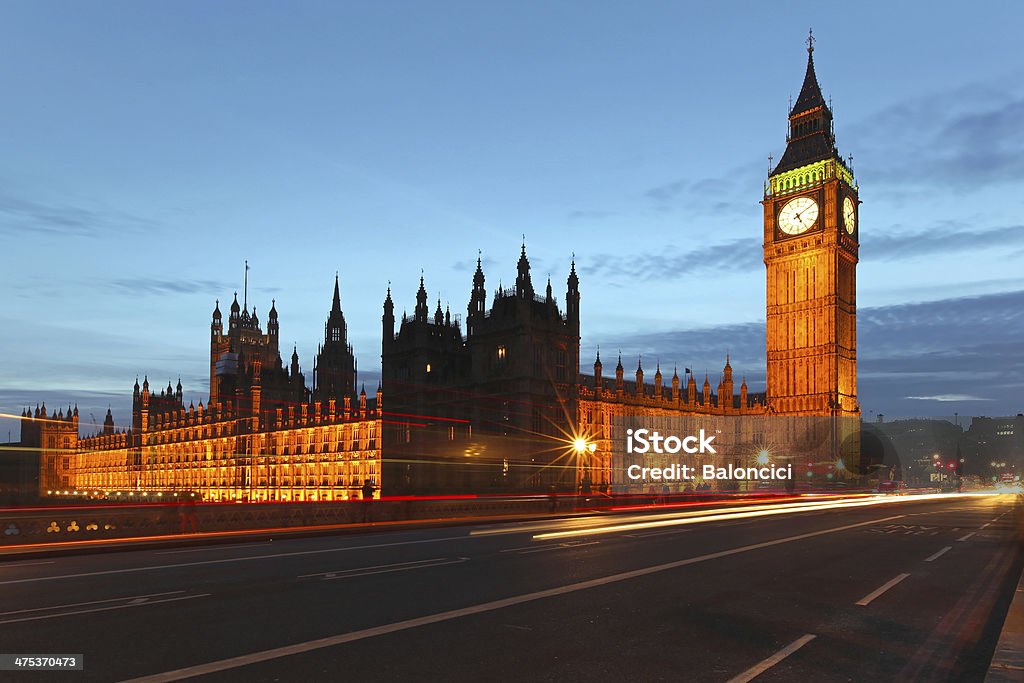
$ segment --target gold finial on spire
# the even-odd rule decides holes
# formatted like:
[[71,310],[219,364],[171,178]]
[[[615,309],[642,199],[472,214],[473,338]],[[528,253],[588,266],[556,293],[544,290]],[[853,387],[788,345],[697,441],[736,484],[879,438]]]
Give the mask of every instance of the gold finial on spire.
[[813,35],[813,29],[809,27],[809,32],[807,40],[807,49],[809,53],[813,53],[815,39]]

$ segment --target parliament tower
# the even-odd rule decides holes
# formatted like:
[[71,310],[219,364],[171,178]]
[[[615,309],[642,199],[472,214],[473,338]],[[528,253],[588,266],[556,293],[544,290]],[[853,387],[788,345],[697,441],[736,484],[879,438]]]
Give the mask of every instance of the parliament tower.
[[836,146],[831,108],[822,95],[814,69],[812,36],[808,38],[807,72],[799,95],[790,112],[786,150],[766,181],[764,199],[764,260],[767,270],[767,397],[769,410],[777,414],[851,416],[859,414],[856,386],[856,270],[859,246],[859,198],[851,163],[842,159]]

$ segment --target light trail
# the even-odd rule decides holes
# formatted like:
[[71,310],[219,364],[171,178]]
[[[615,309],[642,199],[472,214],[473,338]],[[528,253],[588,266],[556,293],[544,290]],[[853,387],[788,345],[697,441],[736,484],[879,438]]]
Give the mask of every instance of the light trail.
[[[791,503],[784,503],[777,501],[766,502],[762,499],[752,499],[741,506],[707,509],[708,506],[717,504],[722,501],[694,502],[676,504],[669,507],[676,507],[676,511],[638,515],[615,515],[616,524],[626,524],[634,522],[655,522],[661,520],[677,520],[681,518],[708,515],[717,515],[731,512],[778,509],[823,504],[820,499]],[[471,531],[471,535],[494,535],[516,533],[562,527],[598,527],[607,521],[607,516],[588,516],[574,519],[548,520],[534,523],[495,528],[480,529]],[[700,507],[705,509],[684,512],[677,509],[682,506],[689,507]],[[609,508],[610,510],[623,509],[651,509],[650,505],[633,508]],[[862,496],[851,498],[843,498],[843,500],[861,500]],[[795,498],[786,498],[785,501],[796,500]],[[656,509],[664,509],[660,506]]]
[[981,493],[960,494],[951,493],[947,494],[927,494],[918,496],[897,498],[880,496],[865,500],[859,499],[845,501],[823,502],[818,501],[800,504],[788,504],[779,506],[765,505],[742,508],[725,508],[715,511],[694,512],[660,516],[669,518],[646,519],[634,522],[618,522],[605,526],[593,526],[588,528],[553,531],[534,535],[533,540],[542,540],[611,533],[726,520],[779,515],[825,510],[830,510],[886,504],[893,504],[955,498],[992,496],[999,494]]

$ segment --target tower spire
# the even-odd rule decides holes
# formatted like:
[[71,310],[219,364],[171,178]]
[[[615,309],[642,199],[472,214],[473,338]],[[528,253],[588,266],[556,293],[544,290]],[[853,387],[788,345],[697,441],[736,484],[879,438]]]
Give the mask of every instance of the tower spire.
[[[770,173],[772,176],[799,168],[827,158],[838,156],[833,133],[832,114],[830,107],[823,96],[816,74],[813,56],[815,40],[813,33],[809,33],[807,41],[807,61],[805,75],[801,89],[795,103],[791,102],[786,150],[775,167]],[[811,183],[816,179],[811,177]]]
[[800,113],[808,111],[816,107],[826,105],[816,75],[813,58],[813,47],[814,39],[812,34],[808,39],[808,58],[805,76],[800,92],[790,114],[791,116]]

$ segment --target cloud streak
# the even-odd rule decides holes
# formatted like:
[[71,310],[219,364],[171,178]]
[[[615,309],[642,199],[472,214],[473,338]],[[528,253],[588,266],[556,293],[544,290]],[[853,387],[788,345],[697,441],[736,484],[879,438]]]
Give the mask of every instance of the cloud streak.
[[11,234],[19,232],[38,233],[55,236],[94,237],[113,231],[126,231],[135,232],[156,227],[157,223],[151,220],[116,211],[92,209],[57,203],[49,204],[20,198],[0,192],[0,234]]
[[108,283],[110,287],[121,293],[134,296],[191,294],[198,293],[216,293],[230,290],[230,286],[220,281],[200,279],[195,280],[181,279],[164,279],[147,277],[118,278]]
[[984,84],[972,84],[902,102],[884,109],[852,126],[848,137],[858,141],[860,165],[869,173],[871,184],[908,191],[924,188],[932,191],[937,187],[960,192],[971,192],[982,188],[1024,180],[1024,129],[1018,124],[1024,117],[1024,98],[1006,94],[1005,88],[990,87]]
[[[591,257],[587,263],[580,266],[581,273],[594,277],[609,278],[625,278],[642,281],[662,281],[680,278],[695,272],[710,270],[740,272],[759,267],[762,263],[762,246],[760,240],[753,238],[739,238],[729,241],[686,250],[675,244],[669,244],[653,252],[649,249],[639,253],[623,254],[601,253]],[[980,229],[964,229],[960,224],[950,222],[931,229],[898,232],[886,231],[866,236],[861,246],[862,257],[873,261],[895,261],[945,253],[953,253],[997,247],[1003,249],[1017,245],[1024,246],[1024,224]]]

